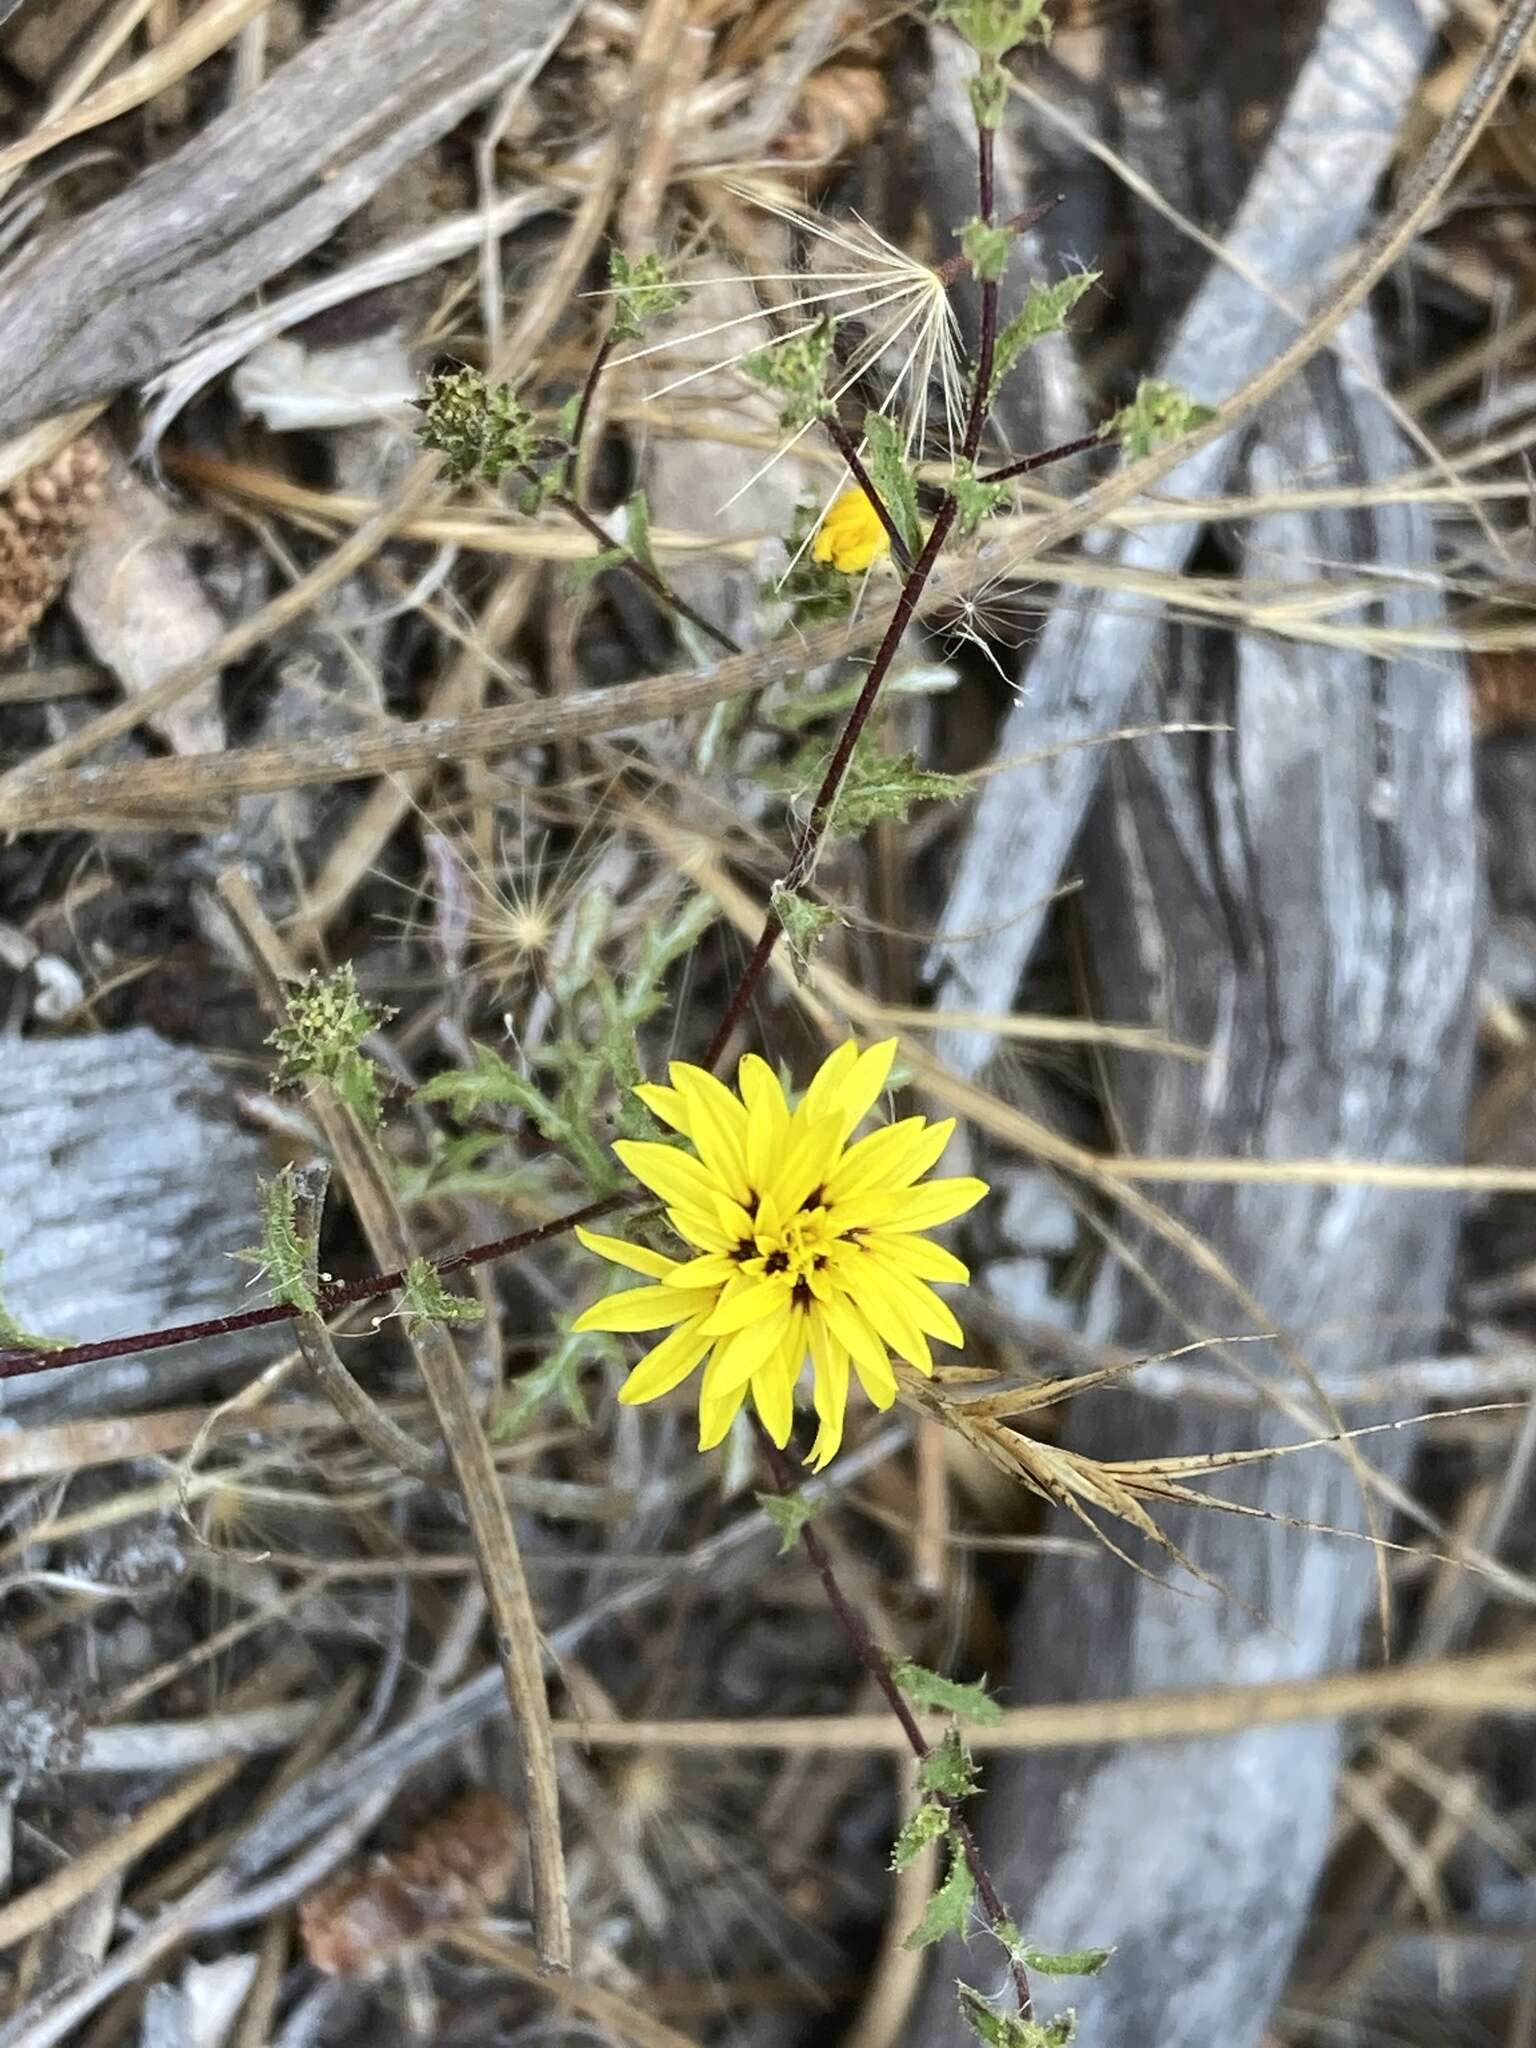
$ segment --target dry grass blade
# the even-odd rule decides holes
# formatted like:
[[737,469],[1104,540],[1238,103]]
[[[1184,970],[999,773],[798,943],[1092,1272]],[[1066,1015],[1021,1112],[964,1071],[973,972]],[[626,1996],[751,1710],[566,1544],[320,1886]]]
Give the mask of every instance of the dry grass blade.
[[[571,1958],[570,1915],[560,1834],[559,1799],[538,1628],[507,1501],[458,1351],[442,1324],[425,1319],[410,1329],[408,1338],[465,1504],[495,1628],[507,1696],[518,1725],[527,1794],[537,1941],[541,1958],[550,1969],[568,1970]],[[317,1087],[311,1104],[353,1200],[375,1259],[388,1270],[409,1266],[417,1253],[386,1165],[370,1137],[328,1088]],[[221,878],[220,895],[251,951],[258,987],[275,1024],[285,1015],[285,983],[299,978],[243,875],[230,871]]]
[[495,1966],[547,1993],[558,2009],[596,2022],[604,2031],[639,2048],[697,2048],[695,2041],[615,1993],[570,1977],[553,1982],[540,1968],[539,1960],[530,1950],[502,1935],[476,1929],[463,1928],[443,1937],[451,1946],[475,1960]]
[[71,110],[53,115],[0,152],[0,192],[21,168],[56,146],[139,107],[188,74],[235,38],[246,24],[272,6],[272,0],[207,0],[174,34]]
[[44,1927],[110,1877],[126,1869],[214,1797],[244,1767],[245,1759],[235,1755],[203,1769],[151,1802],[106,1841],[76,1857],[41,1884],[8,1900],[0,1909],[0,1948],[8,1947]]
[[[967,1739],[975,1750],[994,1753],[1211,1738],[1252,1728],[1300,1721],[1382,1717],[1411,1711],[1455,1720],[1502,1713],[1527,1718],[1536,1713],[1536,1650],[1447,1659],[1367,1672],[1345,1672],[1312,1679],[1004,1710],[998,1723],[970,1728]],[[555,1724],[559,1740],[600,1748],[663,1746],[700,1750],[752,1748],[899,1751],[903,1742],[887,1717],[868,1714],[765,1719],[616,1721],[599,1719]]]

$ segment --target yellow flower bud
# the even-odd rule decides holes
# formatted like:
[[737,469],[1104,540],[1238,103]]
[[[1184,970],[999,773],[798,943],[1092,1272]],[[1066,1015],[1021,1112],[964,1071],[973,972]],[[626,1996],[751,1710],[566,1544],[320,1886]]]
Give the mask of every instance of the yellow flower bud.
[[812,559],[818,563],[829,563],[842,574],[859,574],[890,551],[889,537],[874,507],[862,489],[854,485],[838,495],[830,505],[812,544]]

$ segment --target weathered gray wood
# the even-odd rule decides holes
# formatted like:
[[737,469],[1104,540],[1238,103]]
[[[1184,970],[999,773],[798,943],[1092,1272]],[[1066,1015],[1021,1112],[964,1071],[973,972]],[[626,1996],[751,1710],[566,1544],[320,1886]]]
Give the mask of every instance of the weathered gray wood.
[[322,33],[255,91],[104,205],[52,235],[9,271],[0,290],[0,432],[15,432],[50,414],[111,394],[158,372],[197,329],[303,257],[368,200],[387,178],[519,74],[537,66],[576,11],[575,0],[369,0]]
[[[1211,1046],[1207,1066],[1122,1057],[1113,1069],[1117,1101],[1135,1150],[1416,1160],[1455,1158],[1463,1136],[1479,906],[1466,692],[1456,669],[1169,626],[1151,626],[1161,693],[1141,692],[1136,715],[1230,722],[1231,732],[1117,748],[1110,783],[1084,840],[1085,913],[1105,1013],[1151,1017],[1172,1036]],[[1031,1938],[1051,1948],[1114,1942],[1118,1952],[1100,1979],[1059,1989],[1080,2010],[1083,2040],[1109,2048],[1249,2048],[1260,2039],[1289,1963],[1325,1847],[1337,1753],[1337,1731],[1320,1724],[1226,1739],[1017,1760],[992,1772],[980,1819],[992,1870]],[[1222,1601],[1152,1557],[1150,1579],[1115,1564],[1048,1555],[1036,1564],[1015,1630],[1009,1697],[1058,1701],[1305,1675],[1352,1663],[1373,1599],[1368,1546],[1211,1512],[1165,1517],[1174,1539],[1235,1597]],[[1325,1378],[1423,1351],[1441,1316],[1457,1220],[1455,1200],[1365,1187],[1236,1186],[1169,1191],[1166,1203],[1220,1254]],[[1375,479],[1403,466],[1403,450],[1379,403],[1324,357],[1247,448],[1239,488],[1263,491],[1333,460],[1349,475]],[[1243,568],[1256,581],[1313,581],[1322,564],[1356,561],[1427,573],[1434,561],[1429,519],[1414,507],[1267,517],[1248,530]],[[1068,1440],[1095,1457],[1140,1457],[1294,1439],[1304,1432],[1272,1412],[1139,1398],[1132,1386],[1078,1404]],[[1106,1269],[1093,1305],[1094,1330],[1135,1354],[1246,1326],[1231,1297],[1158,1239],[1132,1228],[1130,1246],[1179,1313],[1166,1313],[1125,1266]],[[1325,1451],[1260,1467],[1215,1490],[1287,1516],[1361,1528],[1359,1490],[1340,1457]],[[950,2000],[958,1961],[936,1973],[909,2039],[928,2048],[960,2048]],[[1433,577],[1386,583],[1378,617],[1398,625],[1435,615]],[[1305,1396],[1278,1349],[1244,1346],[1243,1361]],[[1399,1434],[1366,1446],[1375,1463],[1402,1459],[1407,1444]]]
[[[84,1341],[230,1311],[246,1300],[251,1271],[228,1255],[258,1240],[257,1178],[265,1163],[264,1147],[232,1119],[229,1082],[203,1054],[169,1044],[147,1028],[60,1040],[6,1041],[0,1062],[0,1281],[16,1318],[42,1334]],[[233,1355],[229,1341],[204,1345],[0,1381],[0,1415],[56,1420],[131,1408],[208,1374]]]
[[[1007,1012],[1106,759],[1106,750],[1072,744],[1116,726],[1158,632],[1158,608],[1116,593],[1110,603],[1055,610],[1040,637],[996,746],[998,757],[1037,756],[987,782],[964,828],[958,865],[934,954],[940,1008]],[[1233,259],[1301,309],[1313,303],[1332,266],[1359,234],[1420,72],[1439,11],[1433,0],[1332,0],[1311,54],[1224,244]],[[1295,334],[1296,319],[1231,266],[1214,263],[1155,370],[1207,402],[1227,397]],[[1171,575],[1185,567],[1200,533],[1195,524],[1168,524],[1089,543],[1109,561]],[[1167,495],[1199,496],[1220,488],[1234,455],[1225,439],[1201,451],[1168,477]],[[939,1046],[947,1063],[966,1074],[978,1073],[994,1049],[990,1035],[969,1031],[944,1033]]]

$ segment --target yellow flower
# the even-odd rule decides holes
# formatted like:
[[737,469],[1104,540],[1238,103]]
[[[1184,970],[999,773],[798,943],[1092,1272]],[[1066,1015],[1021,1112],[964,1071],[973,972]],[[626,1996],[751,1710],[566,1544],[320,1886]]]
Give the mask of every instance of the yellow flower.
[[851,1368],[876,1408],[887,1409],[897,1395],[891,1355],[931,1374],[930,1338],[960,1346],[963,1331],[928,1282],[966,1282],[967,1267],[919,1234],[966,1212],[988,1191],[979,1178],[921,1180],[941,1156],[955,1125],[914,1116],[849,1142],[885,1086],[897,1045],[893,1039],[861,1052],[851,1040],[829,1055],[792,1111],[773,1069],[753,1054],[740,1061],[737,1095],[705,1069],[679,1062],[670,1065],[671,1086],[643,1085],[634,1091],[656,1115],[690,1142],[692,1153],[661,1142],[619,1142],[614,1149],[630,1172],[663,1200],[674,1228],[698,1255],[680,1261],[626,1241],[578,1228],[585,1247],[657,1283],[609,1295],[577,1318],[576,1331],[671,1331],[630,1373],[619,1399],[633,1405],[667,1394],[707,1360],[700,1387],[700,1450],[721,1442],[750,1388],[757,1412],[777,1446],[789,1441],[796,1383],[809,1359],[820,1427],[808,1462],[819,1471],[841,1444]]
[[842,491],[829,507],[812,543],[812,559],[818,563],[829,563],[843,574],[858,574],[889,552],[890,541],[876,510],[863,490],[856,486]]

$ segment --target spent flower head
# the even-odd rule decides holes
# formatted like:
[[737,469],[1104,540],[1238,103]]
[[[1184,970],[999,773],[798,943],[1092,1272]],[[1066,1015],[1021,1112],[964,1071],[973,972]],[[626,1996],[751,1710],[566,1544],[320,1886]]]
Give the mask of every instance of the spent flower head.
[[662,1199],[673,1227],[694,1253],[681,1259],[580,1228],[583,1245],[654,1283],[608,1295],[577,1319],[575,1331],[670,1331],[630,1373],[619,1399],[635,1405],[669,1393],[703,1363],[699,1397],[701,1451],[721,1443],[749,1392],[774,1443],[789,1442],[796,1385],[809,1361],[819,1428],[808,1462],[819,1471],[841,1446],[851,1372],[877,1408],[887,1409],[897,1396],[892,1356],[931,1374],[930,1339],[961,1346],[964,1333],[930,1283],[968,1281],[967,1267],[921,1234],[968,1211],[988,1191],[983,1181],[968,1177],[923,1181],[948,1143],[955,1122],[910,1117],[853,1140],[886,1084],[897,1045],[892,1039],[861,1052],[851,1040],[829,1055],[793,1109],[772,1069],[755,1054],[741,1060],[737,1093],[699,1066],[672,1063],[671,1086],[643,1085],[634,1091],[656,1116],[687,1140],[692,1151],[657,1142],[619,1142],[614,1149],[631,1174]]
[[813,562],[825,564],[846,575],[860,574],[891,551],[887,532],[867,494],[857,485],[840,493],[830,505],[814,537],[811,550]]

